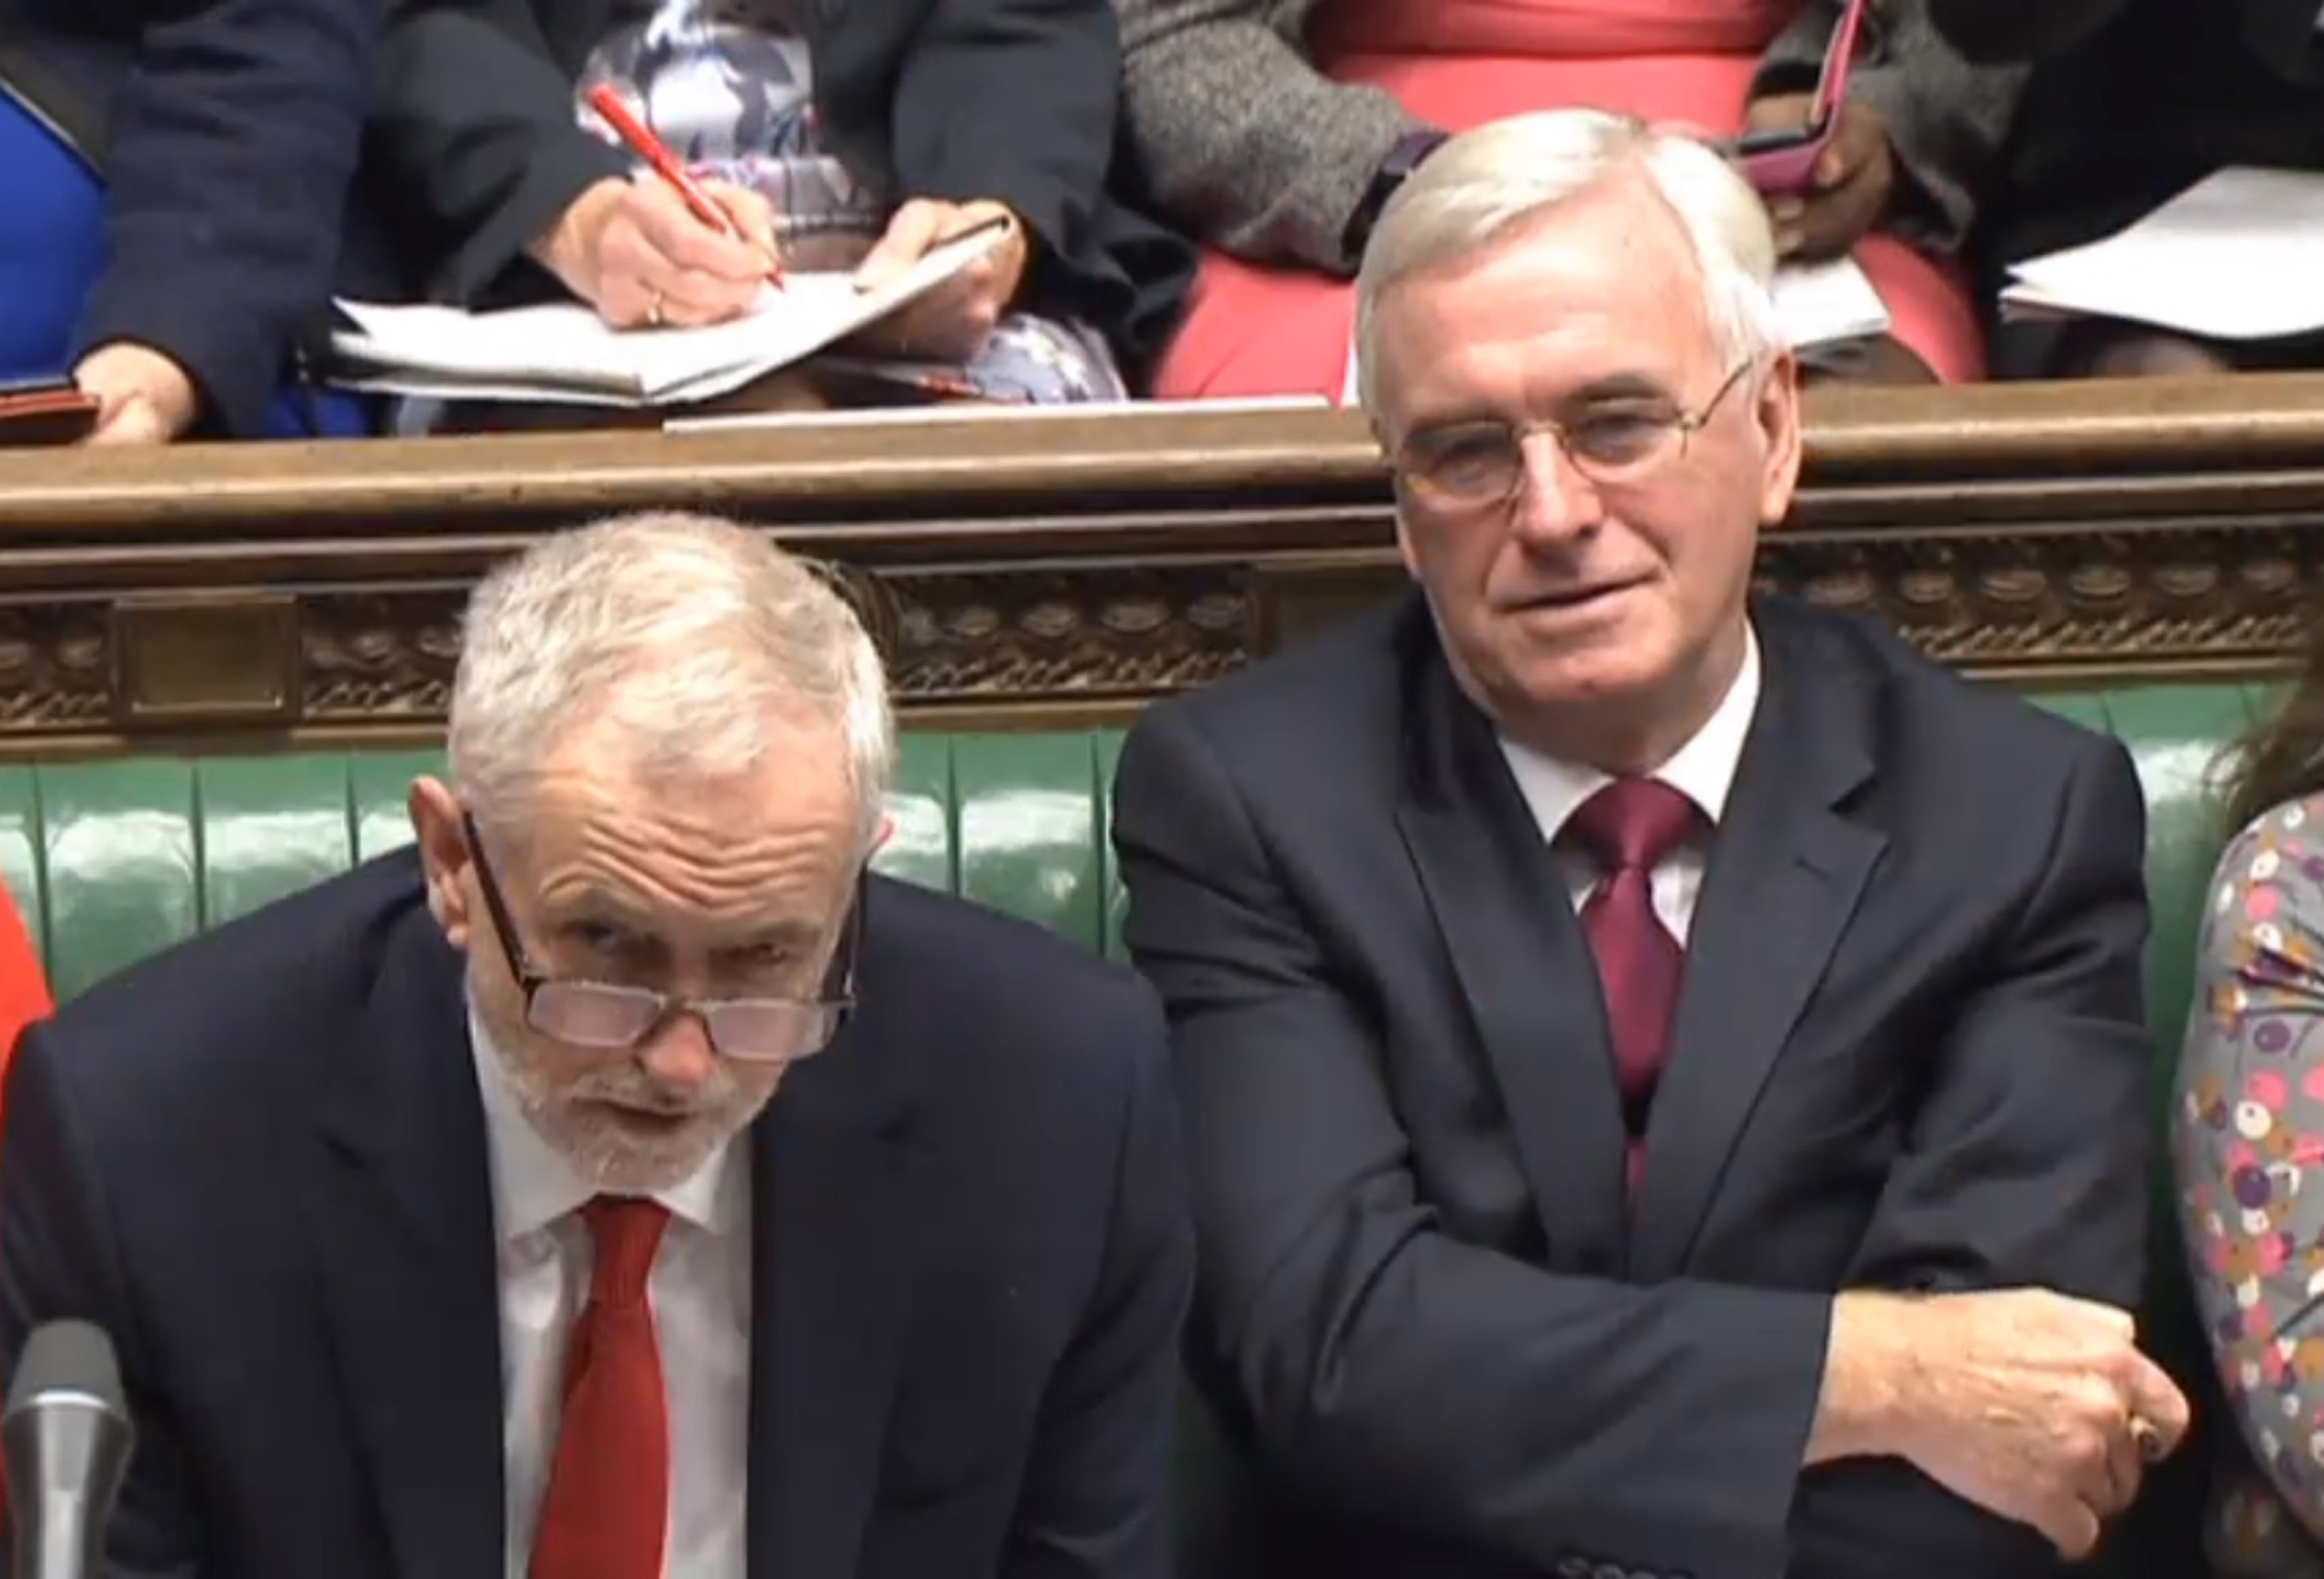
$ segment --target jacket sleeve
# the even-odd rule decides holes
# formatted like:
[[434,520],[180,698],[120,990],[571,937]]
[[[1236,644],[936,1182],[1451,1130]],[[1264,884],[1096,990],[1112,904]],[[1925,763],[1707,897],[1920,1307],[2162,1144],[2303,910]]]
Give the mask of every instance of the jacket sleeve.
[[1332,83],[1311,67],[1300,44],[1306,4],[1268,5],[1260,0],[1114,0],[1123,22],[1125,119],[1146,180],[1159,210],[1204,241],[1253,261],[1294,261],[1344,276],[1354,269],[1342,246],[1347,226],[1379,166],[1400,138],[1422,126],[1383,89]]
[[526,0],[402,0],[388,23],[379,72],[380,99],[373,140],[403,215],[418,226],[430,294],[456,304],[470,305],[493,288],[582,191],[601,180],[627,174],[626,153],[581,127],[574,107],[574,83],[555,60]]
[[166,1401],[154,1385],[154,1362],[93,1150],[57,1066],[72,1053],[54,1041],[51,1027],[34,1026],[21,1039],[5,1082],[6,1126],[0,1145],[6,1157],[7,1187],[0,1192],[0,1372],[12,1374],[34,1328],[52,1319],[84,1319],[104,1329],[115,1345],[136,1437],[132,1460],[106,1531],[104,1572],[119,1579],[194,1579],[210,1570],[208,1523],[192,1466]]
[[201,428],[243,438],[259,435],[300,328],[326,312],[371,92],[380,0],[208,0],[148,24],[108,121],[106,262],[75,334],[74,358],[111,342],[142,343],[166,353],[189,374],[202,401]]
[[2126,8],[2130,0],[1926,0],[1932,19],[1948,41],[1970,60],[1985,62],[2034,59],[2069,47],[2098,30]]

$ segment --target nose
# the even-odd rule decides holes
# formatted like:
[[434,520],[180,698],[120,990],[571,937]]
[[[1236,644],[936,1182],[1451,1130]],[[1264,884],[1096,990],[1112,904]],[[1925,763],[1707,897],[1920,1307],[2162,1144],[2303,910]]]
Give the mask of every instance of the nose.
[[1521,469],[1512,512],[1514,532],[1528,545],[1545,548],[1563,546],[1603,523],[1603,502],[1593,484],[1576,467],[1555,434],[1545,431],[1529,434],[1520,443]]
[[681,1012],[674,1014],[639,1053],[639,1063],[659,1085],[672,1094],[690,1097],[699,1094],[717,1073],[718,1058],[703,1021],[696,1013]]

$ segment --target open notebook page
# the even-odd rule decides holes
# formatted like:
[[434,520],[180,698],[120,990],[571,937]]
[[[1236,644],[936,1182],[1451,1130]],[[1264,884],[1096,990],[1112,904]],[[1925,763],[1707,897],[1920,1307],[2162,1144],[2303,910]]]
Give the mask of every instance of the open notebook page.
[[350,365],[332,381],[351,387],[449,398],[494,398],[635,406],[699,401],[721,395],[812,355],[905,305],[981,258],[1004,234],[998,226],[983,226],[933,249],[899,280],[875,291],[858,291],[846,272],[787,272],[781,289],[768,288],[752,311],[729,322],[699,328],[616,330],[588,307],[571,301],[478,313],[436,305],[392,306],[341,301],[338,308],[355,328],[333,335],[334,348]]

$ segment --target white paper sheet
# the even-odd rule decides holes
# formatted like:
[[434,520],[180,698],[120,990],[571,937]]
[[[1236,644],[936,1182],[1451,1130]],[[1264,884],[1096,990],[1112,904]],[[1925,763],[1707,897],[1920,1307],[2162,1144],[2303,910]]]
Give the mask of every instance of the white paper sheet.
[[1771,288],[1778,321],[1789,346],[1795,350],[1885,335],[1891,326],[1891,317],[1863,270],[1850,258],[1844,256],[1831,261],[1779,266]]
[[2324,330],[2324,173],[2231,166],[2216,172],[2110,237],[2017,263],[2000,297],[2006,316],[2085,316],[2119,319],[2230,341],[2267,339]]
[[789,272],[779,290],[768,288],[752,311],[729,322],[702,328],[615,330],[579,302],[564,302],[478,313],[444,306],[384,306],[341,300],[337,305],[356,328],[333,334],[333,349],[347,363],[331,380],[344,387],[444,398],[497,399],[630,407],[680,403],[715,398],[800,360],[891,313],[975,262],[1001,239],[998,226],[981,228],[932,250],[899,281],[876,291],[858,291],[846,272]]

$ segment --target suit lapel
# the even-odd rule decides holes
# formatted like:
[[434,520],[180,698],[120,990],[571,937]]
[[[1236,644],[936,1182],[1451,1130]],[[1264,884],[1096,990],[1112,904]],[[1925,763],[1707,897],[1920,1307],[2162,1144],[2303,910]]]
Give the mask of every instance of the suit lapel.
[[1484,718],[1460,693],[1440,660],[1433,656],[1422,667],[1411,702],[1410,761],[1397,819],[1507,1107],[1508,1122],[1548,1244],[1561,1270],[1609,1276],[1620,1267],[1624,1225],[1622,1118],[1595,965],[1573,911],[1566,882],[1519,793]]
[[1629,1268],[1633,1279],[1651,1283],[1676,1274],[1685,1263],[1753,1104],[1831,957],[1886,840],[1834,809],[1871,775],[1875,724],[1872,682],[1839,653],[1816,651],[1815,632],[1787,622],[1781,608],[1768,608],[1759,622],[1766,679],[1694,911],[1669,1061],[1654,1096]]
[[416,902],[391,924],[370,1002],[324,1102],[311,1188],[306,1193],[327,1324],[355,1427],[357,1451],[374,1484],[394,1571],[413,1579],[499,1579],[503,1570],[503,1390],[489,1162],[466,1027],[461,960]]
[[[752,1131],[752,1335],[748,1519],[751,1574],[757,1578],[855,1572],[877,1492],[881,1458],[918,1254],[911,1191],[917,1160],[909,1079],[927,1034],[892,1008],[898,972],[882,969],[876,931],[867,932],[864,1008],[828,1050],[793,1069]],[[867,887],[867,925],[876,925],[878,881]]]

